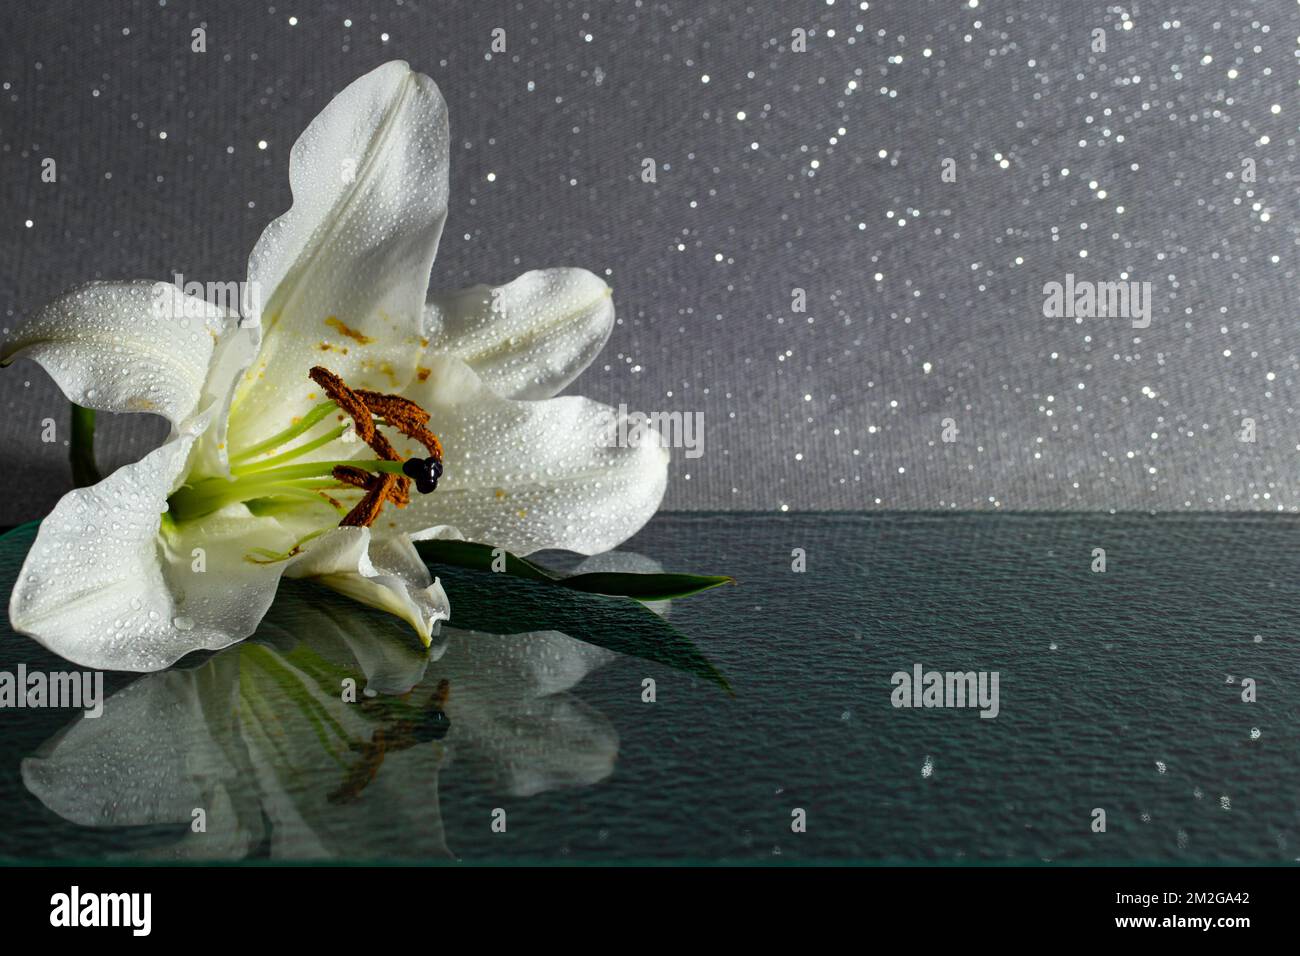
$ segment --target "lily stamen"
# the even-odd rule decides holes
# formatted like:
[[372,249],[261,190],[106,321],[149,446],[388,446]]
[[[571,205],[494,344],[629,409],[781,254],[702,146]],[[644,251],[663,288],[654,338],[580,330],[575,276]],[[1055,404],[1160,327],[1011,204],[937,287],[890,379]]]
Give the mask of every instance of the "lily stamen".
[[[332,441],[339,439],[346,433],[348,426],[342,425],[303,445],[289,450],[281,454],[252,464],[240,465],[231,467],[231,474],[236,476],[252,474],[291,461]],[[335,404],[330,401],[329,405]]]
[[[338,526],[369,527],[378,517],[385,503],[401,508],[409,504],[412,479],[421,493],[433,491],[442,472],[442,447],[437,437],[425,427],[430,415],[410,399],[364,390],[354,390],[328,369],[316,365],[309,375],[330,397],[288,428],[232,457],[231,479],[209,478],[180,489],[169,498],[169,511],[176,521],[203,516],[231,504],[278,498],[311,498],[344,514]],[[354,430],[378,456],[371,460],[334,460],[285,464],[342,437],[347,430],[347,423],[303,444],[254,464],[249,458],[275,449],[312,428],[337,409],[350,416]],[[381,423],[424,445],[431,457],[403,461],[389,440],[376,428]],[[348,511],[340,501],[323,493],[322,488],[364,491],[362,497]]]
[[253,472],[231,480],[218,477],[205,479],[179,489],[169,499],[169,510],[175,520],[186,520],[203,516],[231,504],[249,501],[274,495],[278,490],[288,487],[321,487],[321,479],[328,479],[323,485],[337,488],[341,481],[333,474],[336,467],[345,466],[365,471],[376,471],[400,474],[402,463],[383,460],[339,460],[306,463]]
[[300,553],[303,545],[324,533],[325,528],[310,533],[297,541],[288,552],[277,552],[273,550],[259,547],[252,549],[252,553],[259,557],[250,556],[246,559],[259,564],[270,564],[286,560]]
[[334,402],[328,401],[316,406],[306,415],[285,429],[239,453],[232,455],[230,459],[232,463],[245,460],[284,444],[313,427],[338,407]]
[[[363,389],[354,390],[328,369],[316,365],[308,374],[354,422],[357,434],[385,461],[400,462],[400,458],[387,438],[376,429],[374,419],[378,418],[426,447],[437,473],[431,480],[416,473],[417,490],[424,494],[433,491],[442,469],[442,449],[439,440],[425,426],[430,417],[428,412],[409,399]],[[408,504],[411,473],[408,460],[395,475],[390,469],[373,469],[376,473],[371,475],[348,464],[342,464],[333,470],[333,475],[341,481],[365,489],[366,493],[349,514],[345,516],[340,526],[369,526],[376,520],[386,501],[400,508]]]

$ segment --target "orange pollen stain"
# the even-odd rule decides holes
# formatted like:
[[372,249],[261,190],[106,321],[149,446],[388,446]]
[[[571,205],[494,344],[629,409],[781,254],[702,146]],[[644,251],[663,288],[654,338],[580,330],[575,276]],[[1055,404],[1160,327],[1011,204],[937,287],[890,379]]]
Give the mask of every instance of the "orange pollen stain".
[[330,316],[325,319],[325,324],[333,328],[341,334],[358,342],[363,345],[370,344],[374,339],[357,330],[350,327],[335,316]]

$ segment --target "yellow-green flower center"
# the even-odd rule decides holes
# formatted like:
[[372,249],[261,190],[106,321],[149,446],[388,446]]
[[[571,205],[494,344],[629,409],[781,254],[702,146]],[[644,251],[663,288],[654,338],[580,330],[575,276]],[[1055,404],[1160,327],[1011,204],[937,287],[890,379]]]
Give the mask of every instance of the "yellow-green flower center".
[[[211,476],[180,488],[169,498],[169,514],[173,521],[193,520],[235,503],[244,503],[257,514],[305,504],[327,504],[342,516],[341,525],[367,526],[373,523],[386,501],[403,508],[409,501],[409,488],[413,480],[421,494],[433,491],[442,472],[442,445],[426,427],[430,415],[409,399],[359,389],[355,391],[327,369],[317,366],[309,374],[331,396],[293,424],[264,440],[230,454],[230,478]],[[368,460],[343,459],[292,463],[304,456],[345,437],[350,428],[379,456]],[[393,428],[426,446],[430,458],[402,460],[376,425]],[[345,412],[352,420],[294,447],[278,450],[315,428],[331,413]],[[364,494],[348,508],[339,498],[359,491]]]

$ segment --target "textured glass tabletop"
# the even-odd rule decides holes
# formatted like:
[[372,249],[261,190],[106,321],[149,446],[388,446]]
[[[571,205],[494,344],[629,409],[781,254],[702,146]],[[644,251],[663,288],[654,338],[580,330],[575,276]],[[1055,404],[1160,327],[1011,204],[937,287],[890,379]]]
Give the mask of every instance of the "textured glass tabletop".
[[[1296,640],[1300,569],[1297,521],[1283,516],[936,514],[661,514],[605,566],[734,574],[738,583],[655,608],[672,626],[621,600],[587,597],[479,572],[443,571],[455,625],[428,656],[403,624],[305,582],[288,582],[255,639],[154,675],[108,674],[99,718],[60,708],[0,710],[0,859],[15,861],[158,859],[525,862],[1282,863],[1300,859],[1300,654]],[[998,672],[998,707],[897,707],[895,674]],[[0,672],[69,670],[71,666],[2,626]],[[28,526],[0,538],[0,570],[7,593],[32,537]]]

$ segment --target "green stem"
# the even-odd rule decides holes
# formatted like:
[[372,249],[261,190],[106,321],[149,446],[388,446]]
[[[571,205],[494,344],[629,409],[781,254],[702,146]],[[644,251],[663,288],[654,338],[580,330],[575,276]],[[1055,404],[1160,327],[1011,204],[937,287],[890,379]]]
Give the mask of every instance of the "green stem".
[[71,415],[70,461],[74,486],[80,488],[96,484],[101,480],[94,458],[94,434],[96,415],[95,410],[72,404]]

